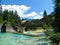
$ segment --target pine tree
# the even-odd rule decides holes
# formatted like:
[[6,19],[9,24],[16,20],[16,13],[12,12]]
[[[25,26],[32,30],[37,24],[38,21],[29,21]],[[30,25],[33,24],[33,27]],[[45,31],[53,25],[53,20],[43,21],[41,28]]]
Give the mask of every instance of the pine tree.
[[3,21],[8,21],[8,10],[5,10],[3,13]]
[[44,14],[43,19],[45,24],[47,24],[48,19],[47,21],[48,18],[46,10],[45,9],[43,16]]

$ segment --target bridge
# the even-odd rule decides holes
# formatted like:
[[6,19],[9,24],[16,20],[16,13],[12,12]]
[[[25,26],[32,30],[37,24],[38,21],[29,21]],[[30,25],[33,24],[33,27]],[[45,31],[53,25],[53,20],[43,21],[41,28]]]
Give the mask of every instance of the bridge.
[[[24,33],[25,31],[25,27],[18,27],[18,28],[17,32],[10,24],[6,24],[6,32],[15,32]],[[0,31],[1,33],[1,28],[3,24],[0,24]]]

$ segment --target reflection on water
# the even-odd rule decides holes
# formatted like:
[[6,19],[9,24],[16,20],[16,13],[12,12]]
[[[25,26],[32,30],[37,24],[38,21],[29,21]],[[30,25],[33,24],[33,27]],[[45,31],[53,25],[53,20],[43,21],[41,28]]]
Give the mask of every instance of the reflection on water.
[[37,37],[26,36],[24,35],[11,33],[0,33],[0,45],[49,45],[50,42],[49,42],[44,38],[41,39]]

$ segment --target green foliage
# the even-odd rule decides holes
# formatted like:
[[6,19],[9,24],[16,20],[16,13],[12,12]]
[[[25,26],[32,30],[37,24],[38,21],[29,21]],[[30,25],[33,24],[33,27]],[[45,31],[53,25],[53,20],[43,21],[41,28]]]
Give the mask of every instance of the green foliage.
[[54,30],[52,31],[48,31],[44,32],[48,35],[46,36],[49,36],[53,43],[57,43],[55,44],[58,45],[60,41],[60,0],[55,0],[55,12],[52,18],[51,19],[53,20],[51,20],[53,24],[52,27],[53,25]]
[[55,0],[55,16],[54,14],[55,18],[55,19],[53,23],[54,23],[53,26],[55,30],[55,32],[60,32],[60,0]]
[[42,28],[48,30],[53,28],[52,27],[51,25],[50,25],[45,24],[41,27],[44,27]]
[[[20,18],[17,13],[18,12],[14,11],[16,12],[5,10],[0,14],[0,23],[3,22],[10,23],[11,25],[20,24],[21,22]],[[2,16],[2,14],[3,14],[3,15]]]
[[54,31],[49,29],[45,31],[45,34],[50,37],[55,33],[52,32]]
[[44,29],[41,27],[37,27],[38,30]]
[[52,34],[53,35],[49,38],[51,39],[53,43],[57,43],[55,44],[58,45],[60,41],[60,33],[56,33]]
[[0,22],[1,24],[3,20],[2,19],[2,13],[0,13]]
[[46,30],[45,32],[48,37],[50,38],[53,43],[56,43],[60,41],[60,33],[54,33],[54,32],[50,30]]
[[0,16],[0,23],[2,23],[2,16]]
[[44,24],[43,27],[44,29],[48,29],[48,28],[47,24]]
[[21,21],[19,16],[18,15],[16,11],[15,10],[15,14],[12,10],[12,13],[10,10],[9,15],[9,19],[8,20],[12,25],[19,24],[20,24]]
[[3,21],[7,20],[8,22],[8,10],[5,10],[3,13]]
[[45,9],[44,13],[44,17],[42,18],[46,19],[47,17],[47,13]]
[[44,12],[43,16],[44,14],[43,19],[44,23],[46,24],[48,20],[46,19],[48,19],[47,12],[45,10]]
[[55,33],[53,34],[52,34],[51,38],[53,38],[57,40],[60,40],[60,33]]

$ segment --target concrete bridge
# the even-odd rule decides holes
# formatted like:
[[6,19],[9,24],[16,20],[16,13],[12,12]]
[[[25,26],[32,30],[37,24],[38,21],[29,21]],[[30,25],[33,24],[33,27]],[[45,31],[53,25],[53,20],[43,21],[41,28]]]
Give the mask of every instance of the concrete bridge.
[[[25,27],[18,27],[17,32],[10,24],[6,24],[6,32],[15,32],[24,33],[25,31]],[[3,24],[0,24],[0,31],[1,33],[1,28]]]

